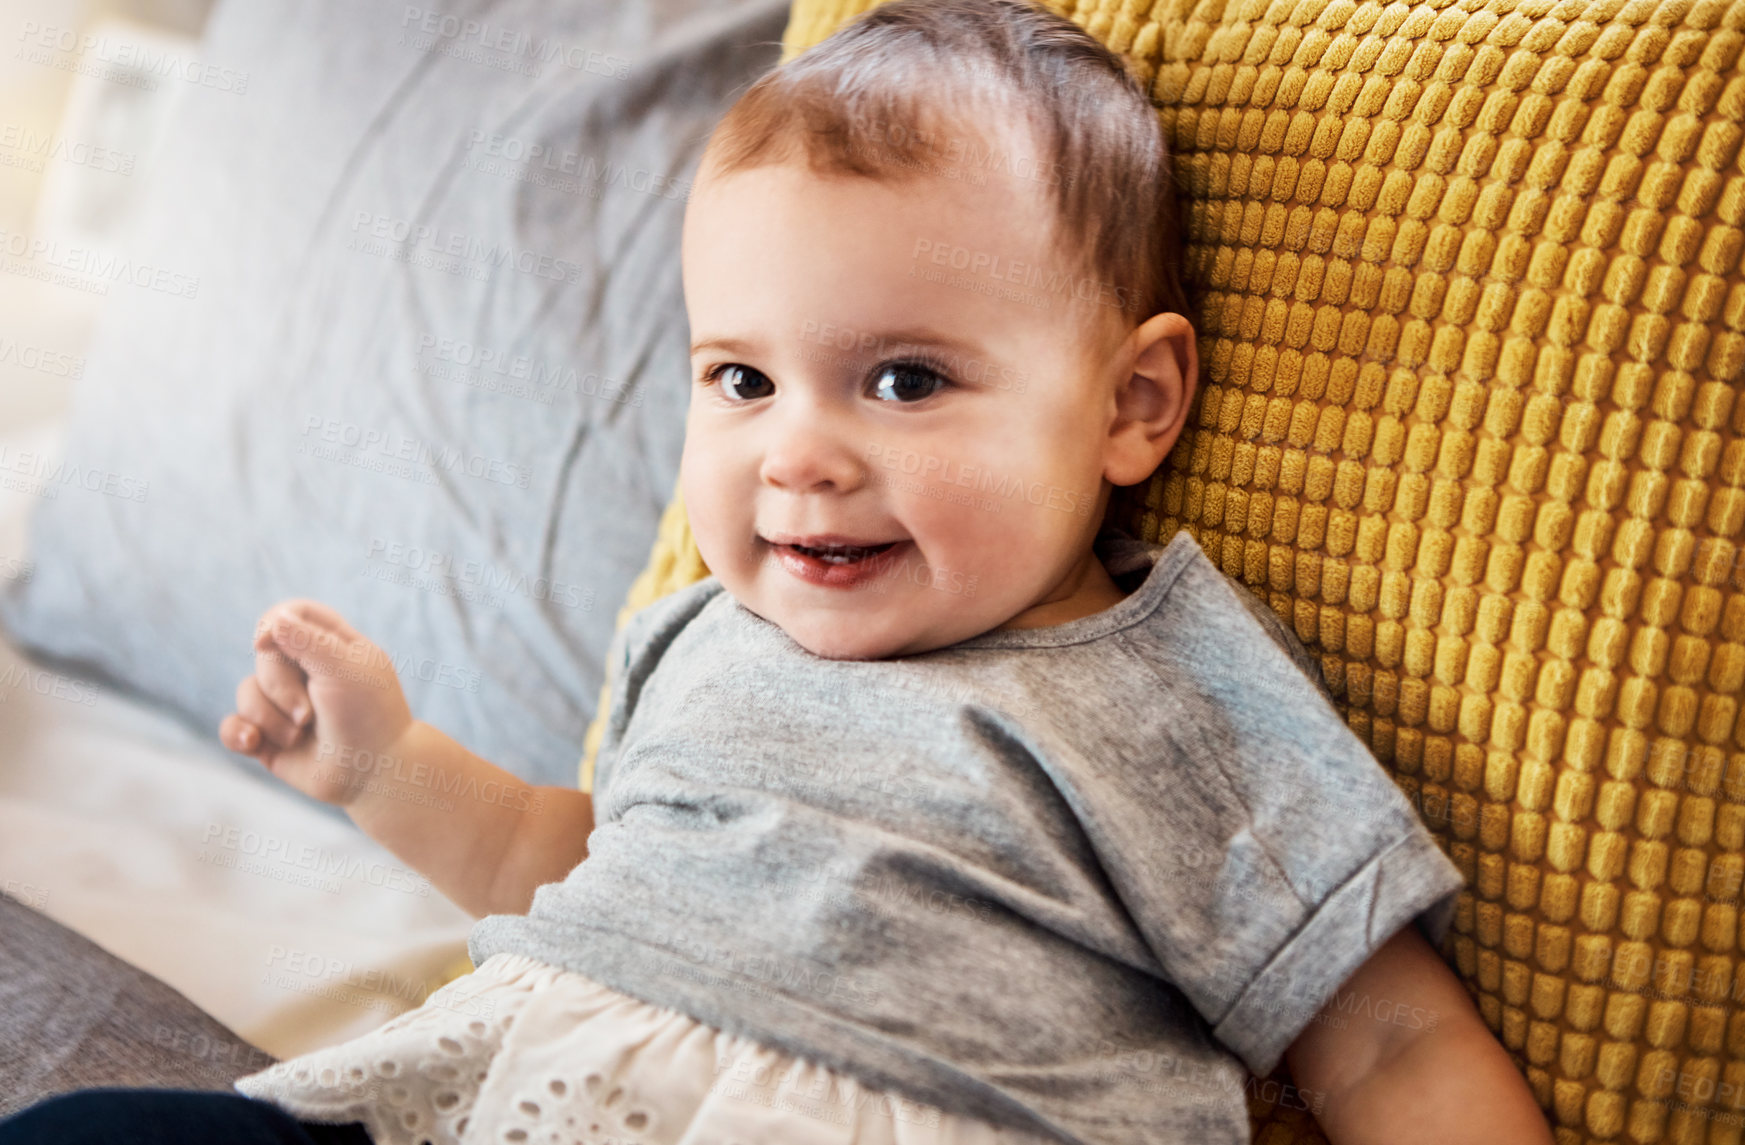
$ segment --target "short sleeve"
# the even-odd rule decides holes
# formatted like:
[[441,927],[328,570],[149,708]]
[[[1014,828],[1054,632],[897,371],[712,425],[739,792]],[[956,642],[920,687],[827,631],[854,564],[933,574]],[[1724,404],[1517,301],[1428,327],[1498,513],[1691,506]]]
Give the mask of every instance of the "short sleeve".
[[1167,615],[1124,635],[1123,644],[1151,668],[1149,685],[1131,700],[1153,758],[1123,763],[1104,794],[1087,801],[1093,845],[1168,980],[1185,994],[1221,1041],[1257,1075],[1266,1076],[1325,1001],[1396,931],[1417,919],[1428,940],[1439,944],[1449,925],[1464,877],[1439,848],[1402,792],[1338,714],[1318,680],[1306,675],[1289,628],[1269,626],[1236,595],[1243,592],[1197,552],[1170,593]]

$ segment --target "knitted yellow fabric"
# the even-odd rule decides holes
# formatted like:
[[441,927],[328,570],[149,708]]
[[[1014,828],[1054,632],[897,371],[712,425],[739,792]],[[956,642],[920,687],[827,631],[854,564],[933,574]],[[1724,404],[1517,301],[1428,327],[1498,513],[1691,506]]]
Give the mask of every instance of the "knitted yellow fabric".
[[[1153,541],[1186,527],[1225,572],[1260,593],[1318,654],[1349,723],[1395,777],[1469,881],[1444,951],[1548,1112],[1559,1141],[1738,1142],[1745,1124],[1745,990],[1738,899],[1745,866],[1745,733],[1736,716],[1745,668],[1745,599],[1738,536],[1745,519],[1745,406],[1734,401],[1745,352],[1745,183],[1738,155],[1745,113],[1745,4],[1701,0],[1367,0],[1049,0],[1050,5],[1135,61],[1157,102],[1189,204],[1187,280],[1198,301],[1202,376],[1193,425],[1154,479],[1113,496],[1109,519]],[[628,610],[706,576],[675,497]],[[819,42],[870,0],[795,0],[784,57]],[[1260,1145],[1321,1140],[1310,1119],[1257,1099],[1251,1104]]]

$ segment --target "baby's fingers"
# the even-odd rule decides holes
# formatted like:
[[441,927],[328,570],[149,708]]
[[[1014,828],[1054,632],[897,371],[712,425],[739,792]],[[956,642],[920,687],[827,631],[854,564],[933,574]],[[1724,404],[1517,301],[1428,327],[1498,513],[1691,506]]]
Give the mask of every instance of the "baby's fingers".
[[306,662],[311,645],[321,639],[321,633],[307,623],[293,606],[299,602],[287,602],[269,609],[258,625],[254,645],[256,649],[255,675],[267,697],[299,726],[305,726],[312,712],[312,705],[307,688],[308,673],[314,665]]
[[242,719],[256,728],[276,746],[288,748],[295,744],[302,734],[302,729],[263,692],[257,678],[252,676],[243,680],[238,686],[236,694],[237,711]]
[[286,714],[297,727],[306,726],[313,707],[307,689],[307,677],[302,667],[294,660],[275,647],[256,652],[255,673],[253,678],[265,696],[279,712]]
[[291,694],[293,682],[306,703],[307,680],[314,677],[329,677],[354,682],[373,683],[384,674],[392,679],[392,663],[330,608],[313,601],[294,599],[277,604],[264,615],[256,635],[257,666],[263,657],[276,659],[297,673],[294,678],[257,671],[270,697],[287,712],[294,712],[299,705]]
[[225,717],[219,725],[219,740],[227,749],[261,759],[265,754],[264,749],[270,750],[270,745],[265,744],[258,728],[234,713]]

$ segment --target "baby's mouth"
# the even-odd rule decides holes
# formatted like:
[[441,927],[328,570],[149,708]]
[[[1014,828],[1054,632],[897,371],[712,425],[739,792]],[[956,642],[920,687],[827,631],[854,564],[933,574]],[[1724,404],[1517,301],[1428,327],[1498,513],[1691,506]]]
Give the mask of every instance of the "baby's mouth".
[[852,564],[893,547],[898,542],[889,542],[881,545],[864,547],[848,546],[830,546],[815,548],[799,545],[780,545],[776,547],[789,549],[830,564]]

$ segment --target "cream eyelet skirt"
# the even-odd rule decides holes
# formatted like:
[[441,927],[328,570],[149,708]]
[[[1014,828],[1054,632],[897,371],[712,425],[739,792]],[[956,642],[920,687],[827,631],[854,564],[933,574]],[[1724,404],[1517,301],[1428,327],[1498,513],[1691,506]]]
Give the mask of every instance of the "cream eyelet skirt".
[[376,1145],[794,1145],[1025,1145],[1046,1140],[870,1088],[831,1070],[609,989],[589,978],[518,954],[498,953],[474,971],[439,988],[422,1005],[355,1039],[284,1061],[233,1083],[239,1093],[270,1102],[307,1121],[363,1123]]

